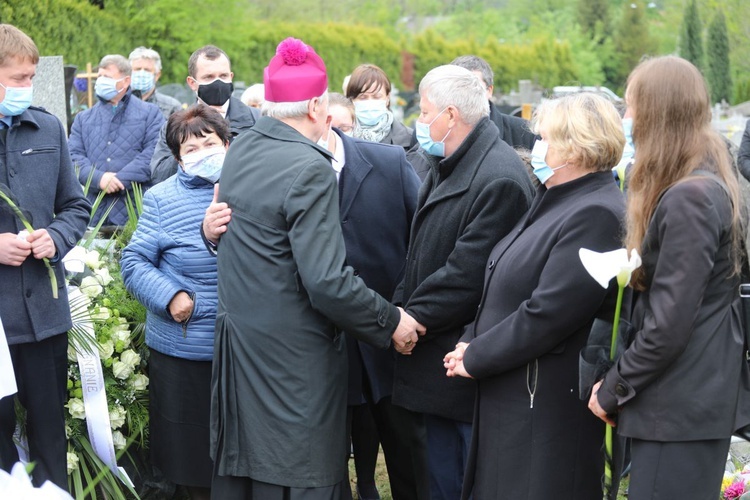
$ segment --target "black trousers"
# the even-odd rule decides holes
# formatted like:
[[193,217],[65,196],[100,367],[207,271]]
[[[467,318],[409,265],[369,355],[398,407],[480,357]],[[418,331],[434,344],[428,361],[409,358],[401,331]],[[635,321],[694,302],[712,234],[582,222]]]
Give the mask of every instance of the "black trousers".
[[[370,409],[373,416],[385,457],[386,467],[388,471],[391,492],[393,500],[418,500],[429,499],[429,479],[427,466],[426,433],[423,415],[392,404],[390,397],[385,397],[375,404],[370,404]],[[352,407],[348,407],[347,424],[351,427]]]
[[681,498],[695,500],[713,500],[718,499],[731,438],[726,439],[677,442],[657,442],[632,439],[631,448],[632,461],[628,496],[628,500],[671,500]]
[[[26,430],[29,447],[30,458],[35,464],[32,474],[33,483],[38,486],[49,480],[67,491],[67,443],[65,433],[65,410],[67,375],[67,335],[63,333],[38,342],[12,345],[9,348],[18,388],[18,399],[27,412]],[[8,472],[19,459],[18,453],[13,440],[13,435],[16,424],[14,395],[0,399],[0,466]]]

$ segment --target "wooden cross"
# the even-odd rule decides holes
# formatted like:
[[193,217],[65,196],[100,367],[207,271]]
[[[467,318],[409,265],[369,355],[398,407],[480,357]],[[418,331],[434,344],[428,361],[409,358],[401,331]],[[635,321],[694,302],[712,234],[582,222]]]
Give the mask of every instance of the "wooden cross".
[[87,78],[87,100],[88,106],[90,109],[93,105],[93,89],[92,80],[94,80],[98,77],[98,73],[93,73],[92,69],[92,65],[89,61],[86,66],[86,73],[81,73],[76,75],[76,78]]

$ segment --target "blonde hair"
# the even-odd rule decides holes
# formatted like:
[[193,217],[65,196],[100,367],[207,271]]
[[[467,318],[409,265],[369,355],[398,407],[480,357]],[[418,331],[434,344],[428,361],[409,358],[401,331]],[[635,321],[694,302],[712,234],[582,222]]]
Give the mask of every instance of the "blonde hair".
[[590,92],[579,92],[543,102],[537,109],[533,118],[532,125],[534,132],[538,134],[540,127],[545,128],[545,140],[562,153],[564,157],[575,158],[583,169],[590,171],[608,171],[620,161],[625,143],[624,133],[620,117],[615,107],[608,99]]
[[39,60],[39,53],[37,47],[31,38],[22,31],[14,26],[7,24],[0,24],[0,66],[5,66],[10,58],[18,58],[22,60],[28,60],[34,64],[37,64]]
[[[697,169],[709,171],[720,177],[727,187],[733,210],[732,249],[735,261],[735,272],[739,272],[741,263],[739,258],[742,233],[740,218],[741,203],[738,183],[727,147],[719,135],[711,129],[711,104],[706,82],[698,69],[686,60],[672,55],[648,60],[638,65],[628,78],[627,91],[628,106],[633,110],[633,138],[637,153],[629,179],[626,246],[640,250],[655,209],[663,192],[676,183],[685,180]],[[640,267],[633,275],[634,286],[641,290],[644,285],[643,271]]]

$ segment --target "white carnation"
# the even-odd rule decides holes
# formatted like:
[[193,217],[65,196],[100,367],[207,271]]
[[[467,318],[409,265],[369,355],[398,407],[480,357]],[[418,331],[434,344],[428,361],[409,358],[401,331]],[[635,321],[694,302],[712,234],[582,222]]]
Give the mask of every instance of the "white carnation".
[[137,366],[141,362],[141,357],[134,351],[129,349],[125,351],[120,355],[120,360],[124,363],[128,364],[133,367]]
[[101,257],[98,251],[94,250],[89,250],[86,254],[84,261],[87,266],[92,269],[95,270],[99,269],[102,265]]
[[111,317],[111,312],[107,307],[102,306],[95,308],[91,316],[91,320],[105,321]]
[[112,432],[113,443],[116,450],[120,450],[124,449],[127,443],[125,438],[119,430],[116,430]]
[[67,452],[67,474],[70,475],[74,471],[78,469],[79,465],[79,458],[75,453]]
[[122,407],[118,405],[110,410],[109,414],[111,429],[117,429],[124,425],[125,421],[126,412]]
[[113,278],[107,268],[99,268],[95,273],[99,280],[102,285],[105,286],[109,285],[113,280]]
[[85,419],[85,409],[84,404],[82,400],[78,398],[71,398],[65,406],[67,407],[70,414],[73,418],[81,419],[81,420]]
[[133,373],[133,366],[127,363],[120,361],[115,361],[112,366],[113,375],[118,379],[125,380],[129,378]]
[[105,360],[110,359],[114,352],[114,344],[111,340],[107,340],[107,341],[103,343],[98,346],[99,347],[100,357],[102,361],[107,361]]
[[141,391],[145,390],[148,386],[149,382],[149,378],[145,375],[141,374],[135,374],[129,381],[131,386],[134,391]]
[[103,292],[103,288],[100,284],[97,278],[93,276],[86,276],[81,282],[80,288],[81,292],[90,298],[95,298]]

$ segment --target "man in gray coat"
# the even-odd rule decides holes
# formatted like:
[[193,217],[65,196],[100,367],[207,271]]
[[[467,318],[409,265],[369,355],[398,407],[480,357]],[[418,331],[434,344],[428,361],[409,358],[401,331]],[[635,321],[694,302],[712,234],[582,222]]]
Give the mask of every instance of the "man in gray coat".
[[[347,356],[342,332],[385,349],[393,342],[398,351],[409,354],[424,327],[366,286],[345,263],[346,254],[338,214],[338,187],[328,151],[315,144],[328,129],[327,77],[324,63],[312,49],[300,41],[290,38],[281,43],[265,72],[265,114],[255,126],[232,144],[223,166],[219,200],[231,208],[232,220],[224,229],[218,254],[219,302],[212,387],[211,450],[215,465],[212,495],[224,499],[338,499],[347,497],[345,427],[347,379]],[[204,219],[203,229],[208,239],[216,241],[215,223],[222,217],[222,210]]]
[[[5,209],[5,202],[0,199],[0,316],[6,334],[18,389],[18,400],[26,410],[26,431],[31,459],[35,464],[33,480],[38,487],[48,479],[67,491],[65,407],[67,392],[67,332],[72,326],[62,266],[59,261],[81,238],[88,222],[90,207],[77,180],[68,150],[65,132],[59,120],[40,108],[31,107],[32,81],[39,58],[37,47],[29,37],[12,25],[0,24],[0,181],[26,212],[35,230],[23,238],[17,234],[24,229],[17,217]],[[19,458],[13,439],[16,422],[14,395],[0,399],[0,467],[8,472]],[[54,298],[50,279],[42,258],[48,258],[53,265],[57,281]]]

